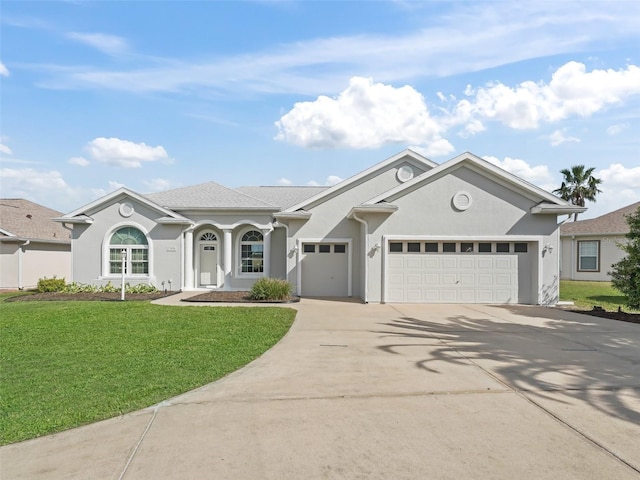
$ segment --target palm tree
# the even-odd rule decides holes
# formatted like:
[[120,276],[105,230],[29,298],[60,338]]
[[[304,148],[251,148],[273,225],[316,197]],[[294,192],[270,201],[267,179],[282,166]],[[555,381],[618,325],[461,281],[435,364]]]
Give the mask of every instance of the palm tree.
[[[586,200],[596,202],[596,195],[602,191],[597,188],[602,183],[601,179],[595,178],[592,174],[595,168],[585,169],[585,165],[575,165],[568,169],[562,169],[560,172],[564,177],[561,187],[552,192],[557,194],[563,199],[570,202],[575,205],[584,207]],[[577,221],[578,213],[574,213],[574,221]]]

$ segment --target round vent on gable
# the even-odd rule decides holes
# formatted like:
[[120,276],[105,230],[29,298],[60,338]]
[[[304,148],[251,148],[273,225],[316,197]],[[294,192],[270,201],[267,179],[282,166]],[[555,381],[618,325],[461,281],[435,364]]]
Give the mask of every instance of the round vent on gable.
[[125,202],[121,204],[119,208],[119,212],[121,216],[127,218],[131,216],[134,212],[134,208],[132,204],[128,202]]
[[411,166],[407,165],[404,165],[397,169],[397,175],[396,173],[397,178],[400,182],[404,183],[410,180],[414,177],[414,172]]
[[452,199],[453,206],[458,210],[461,211],[467,210],[471,206],[472,202],[472,198],[469,193],[464,191],[460,191],[455,194]]

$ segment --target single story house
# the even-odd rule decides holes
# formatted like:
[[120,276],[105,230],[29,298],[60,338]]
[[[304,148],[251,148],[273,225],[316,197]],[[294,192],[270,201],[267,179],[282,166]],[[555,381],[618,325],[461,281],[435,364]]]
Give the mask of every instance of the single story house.
[[122,188],[55,220],[72,227],[73,281],[94,284],[120,281],[124,254],[126,281],[147,283],[174,290],[224,289],[247,290],[258,277],[286,278],[300,296],[357,297],[366,302],[504,303],[553,304],[558,298],[559,215],[585,211],[467,152],[440,165],[407,149],[331,187],[292,187],[288,186],[228,188],[213,182],[145,195]]
[[565,223],[561,225],[560,231],[561,239],[561,256],[560,273],[562,279],[590,281],[611,281],[609,273],[613,264],[621,260],[626,254],[619,246],[627,241],[625,236],[630,230],[625,216],[636,212],[640,207],[640,201],[596,218]]
[[62,213],[24,199],[0,199],[0,289],[12,289],[35,288],[40,278],[46,277],[71,278],[71,230],[51,220]]

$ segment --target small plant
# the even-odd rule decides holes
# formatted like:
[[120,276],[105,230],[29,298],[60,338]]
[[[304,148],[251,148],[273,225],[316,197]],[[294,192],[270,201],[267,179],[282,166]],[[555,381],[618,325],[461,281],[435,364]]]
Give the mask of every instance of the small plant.
[[93,293],[97,291],[97,287],[93,285],[88,284],[84,284],[73,282],[66,285],[63,291],[66,293]]
[[64,278],[59,279],[54,276],[53,278],[49,278],[45,277],[38,280],[37,288],[38,292],[44,293],[45,292],[60,292],[64,290],[66,283]]
[[290,296],[291,290],[291,284],[285,280],[273,278],[261,278],[254,283],[250,291],[249,297],[253,300],[269,300],[280,301],[285,300]]
[[103,293],[115,293],[121,291],[120,287],[116,286],[111,283],[111,281],[108,281],[107,284],[102,286],[98,287],[98,292]]
[[143,284],[139,284],[131,286],[128,282],[125,285],[125,292],[130,294],[141,293],[154,293],[159,291],[155,286],[151,285]]

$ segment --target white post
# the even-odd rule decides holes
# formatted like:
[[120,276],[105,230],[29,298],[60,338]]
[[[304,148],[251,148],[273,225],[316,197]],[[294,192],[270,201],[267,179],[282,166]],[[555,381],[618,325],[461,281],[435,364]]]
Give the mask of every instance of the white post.
[[193,230],[188,230],[185,232],[184,257],[184,265],[185,269],[184,276],[184,285],[186,290],[191,290],[194,286],[193,249]]
[[121,252],[121,270],[122,274],[121,287],[121,301],[125,301],[125,280],[126,258],[126,249],[122,249]]
[[223,247],[224,279],[223,290],[231,290],[232,256],[232,229],[223,229]]

